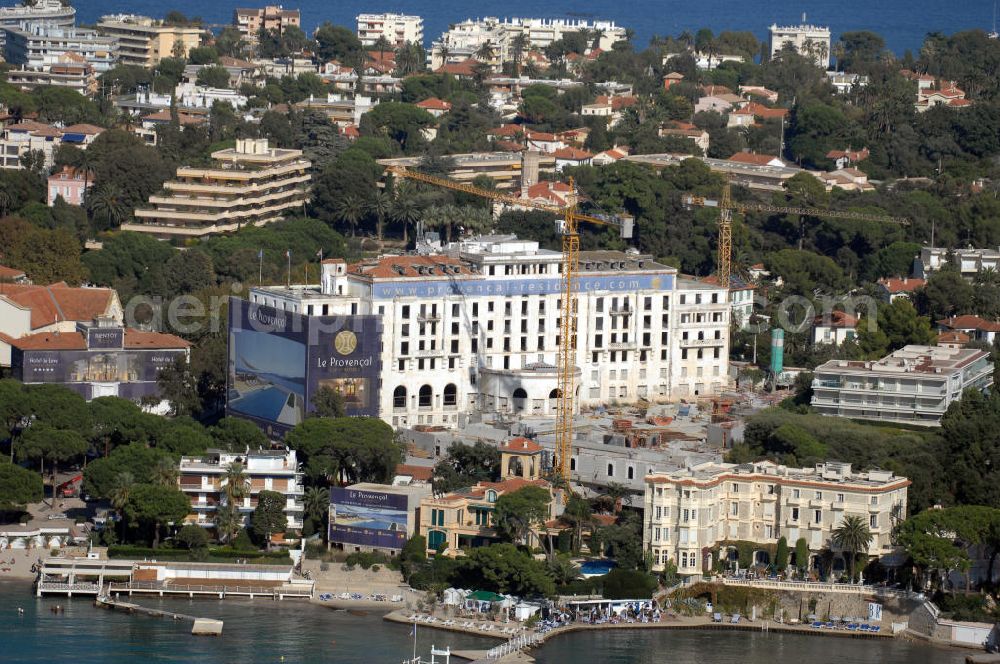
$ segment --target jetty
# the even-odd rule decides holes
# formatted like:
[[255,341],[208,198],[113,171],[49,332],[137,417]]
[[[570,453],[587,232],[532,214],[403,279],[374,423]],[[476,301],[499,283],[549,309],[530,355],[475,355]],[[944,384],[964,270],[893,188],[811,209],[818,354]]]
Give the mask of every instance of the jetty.
[[214,619],[198,617],[170,611],[142,606],[131,602],[126,602],[103,595],[98,595],[95,601],[96,606],[103,608],[141,614],[153,617],[191,621],[193,624],[191,632],[194,635],[209,635],[216,636],[221,635],[223,627],[223,621]]

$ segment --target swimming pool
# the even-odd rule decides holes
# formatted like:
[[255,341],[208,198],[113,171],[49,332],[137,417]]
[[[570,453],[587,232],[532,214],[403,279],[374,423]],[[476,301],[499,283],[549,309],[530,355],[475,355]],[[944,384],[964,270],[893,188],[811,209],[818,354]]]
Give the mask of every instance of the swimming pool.
[[587,578],[595,576],[601,576],[610,572],[618,564],[614,561],[605,559],[595,559],[584,562],[581,566],[580,571],[581,575]]

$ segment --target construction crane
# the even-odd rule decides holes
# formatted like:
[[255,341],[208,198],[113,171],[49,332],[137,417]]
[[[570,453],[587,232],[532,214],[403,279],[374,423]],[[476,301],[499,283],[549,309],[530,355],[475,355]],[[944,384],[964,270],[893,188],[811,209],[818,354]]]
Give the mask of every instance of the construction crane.
[[[634,222],[633,217],[621,215],[583,214],[577,211],[575,195],[567,206],[561,206],[527,200],[504,193],[481,188],[397,166],[387,166],[386,171],[396,176],[488,199],[501,204],[547,211],[562,217],[558,230],[562,236],[562,298],[558,370],[557,441],[556,469],[569,488],[573,439],[573,419],[575,396],[574,378],[577,331],[577,313],[575,283],[579,267],[579,225],[583,223],[618,228],[622,238],[631,238]],[[571,178],[570,189],[575,192]]]
[[720,286],[729,287],[731,274],[732,248],[732,216],[734,211],[742,213],[754,211],[864,221],[892,223],[909,226],[910,220],[906,218],[860,212],[827,210],[822,209],[772,205],[756,202],[734,203],[731,194],[731,182],[727,177],[720,201],[699,196],[687,195],[682,199],[685,205],[691,207],[718,207],[720,211],[717,255],[717,274]]

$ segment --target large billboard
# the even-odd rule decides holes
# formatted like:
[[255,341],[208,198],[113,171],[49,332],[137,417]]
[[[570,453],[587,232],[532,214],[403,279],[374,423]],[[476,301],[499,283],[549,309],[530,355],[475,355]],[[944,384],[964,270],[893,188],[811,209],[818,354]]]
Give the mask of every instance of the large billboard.
[[[52,383],[63,384],[89,399],[110,394],[131,399],[159,395],[157,379],[160,372],[172,366],[176,358],[185,356],[185,349],[154,349],[118,350],[114,349],[66,350],[22,350],[15,347],[12,351],[12,373],[24,383]],[[115,386],[116,392],[107,392],[108,386]],[[94,386],[99,384],[103,386],[99,391]]]
[[335,543],[384,548],[402,548],[408,536],[407,516],[408,512],[408,496],[379,491],[359,490],[348,488],[330,488],[330,509],[329,541]]
[[230,414],[247,418],[257,423],[271,436],[282,435],[303,420],[314,409],[313,399],[321,389],[328,388],[340,393],[347,416],[378,416],[378,395],[381,364],[381,322],[377,316],[306,316],[234,298],[230,301],[228,387],[227,410]]

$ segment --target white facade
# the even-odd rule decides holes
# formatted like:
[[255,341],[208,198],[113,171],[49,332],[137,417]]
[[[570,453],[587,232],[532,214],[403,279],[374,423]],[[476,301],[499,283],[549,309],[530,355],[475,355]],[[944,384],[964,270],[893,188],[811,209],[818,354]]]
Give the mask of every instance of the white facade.
[[457,58],[464,59],[475,54],[484,44],[489,43],[495,48],[492,64],[498,65],[512,60],[514,56],[512,44],[514,37],[524,34],[528,41],[528,48],[542,49],[561,39],[568,33],[600,30],[601,36],[596,45],[603,50],[610,50],[615,42],[626,39],[626,30],[611,21],[593,21],[529,18],[513,18],[501,20],[493,16],[480,19],[468,19],[454,25],[433,43],[429,54],[432,70],[444,65],[443,48],[448,50],[447,62],[455,62]]
[[691,576],[711,571],[711,557],[706,550],[723,544],[722,559],[731,559],[736,549],[725,544],[748,540],[763,546],[754,555],[753,564],[766,565],[772,563],[765,548],[784,537],[793,551],[799,538],[805,538],[810,552],[810,562],[826,546],[839,552],[832,540],[832,533],[847,515],[861,516],[874,536],[866,555],[879,556],[893,553],[892,530],[906,515],[907,491],[910,481],[886,471],[852,472],[851,465],[831,462],[817,464],[815,468],[792,468],[765,461],[741,465],[711,462],[668,473],[653,473],[645,478],[643,546],[652,554],[654,571],[662,571],[669,562],[674,562],[680,575]]
[[769,28],[771,54],[772,58],[779,54],[781,50],[787,46],[791,46],[801,55],[810,59],[825,71],[829,68],[831,51],[831,33],[828,27],[817,26],[805,23],[805,16],[803,16],[803,24],[791,26],[779,26],[773,23]]
[[422,44],[424,36],[423,29],[423,20],[421,16],[392,13],[365,13],[357,16],[357,35],[363,46],[372,47],[380,37],[384,37],[388,42],[397,48],[407,43]]
[[909,345],[877,361],[859,361],[831,360],[814,369],[812,406],[821,414],[868,420],[874,420],[931,426],[937,425],[951,403],[961,398],[963,391],[970,388],[980,389],[991,385],[993,367],[987,352],[981,350]]
[[[453,243],[436,256],[387,256],[350,266],[338,261],[325,261],[321,286],[251,288],[249,301],[307,315],[373,314],[381,317],[383,330],[380,417],[394,426],[434,425],[457,426],[460,413],[478,410],[545,415],[554,414],[557,395],[557,367],[562,306],[561,254],[511,236],[489,236]],[[725,289],[678,276],[676,270],[654,262],[650,257],[614,251],[581,252],[577,302],[577,404],[584,407],[615,402],[633,402],[641,398],[659,402],[717,394],[727,386],[730,310]]]
[[191,512],[184,521],[206,527],[213,527],[216,510],[226,502],[227,472],[232,464],[241,464],[247,483],[246,495],[236,506],[246,523],[257,506],[257,498],[260,491],[274,491],[285,496],[285,511],[288,529],[301,529],[304,507],[302,500],[304,494],[303,477],[294,450],[260,450],[241,452],[209,450],[204,456],[181,457],[177,487],[191,499]]
[[949,260],[949,256],[955,260],[956,266],[964,278],[971,279],[975,278],[980,271],[991,270],[995,272],[1000,271],[1000,249],[989,248],[985,249],[968,248],[964,249],[951,249],[939,247],[925,247],[921,249],[920,257],[915,260],[914,267],[914,276],[925,279],[935,272],[939,271]]

